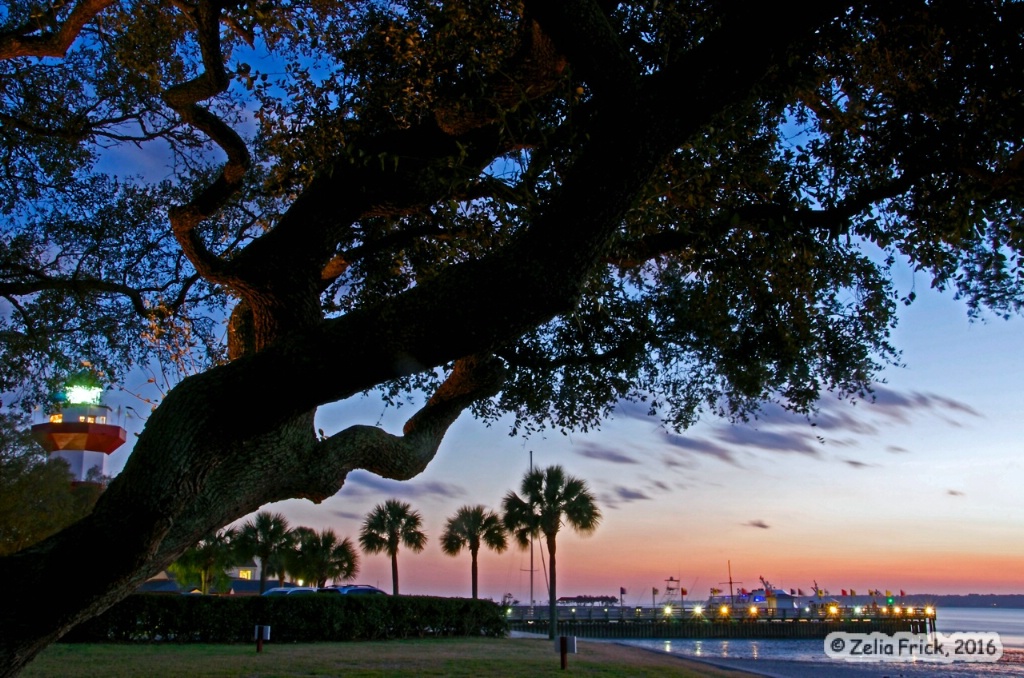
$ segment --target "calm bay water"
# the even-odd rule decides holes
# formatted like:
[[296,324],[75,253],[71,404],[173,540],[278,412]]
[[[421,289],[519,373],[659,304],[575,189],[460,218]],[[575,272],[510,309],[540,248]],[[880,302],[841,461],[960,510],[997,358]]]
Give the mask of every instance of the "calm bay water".
[[992,608],[945,608],[939,610],[936,619],[936,630],[945,633],[960,631],[987,631],[999,633],[1004,648],[1013,648],[1024,650],[1024,609]]
[[1004,649],[1002,660],[993,664],[961,662],[942,664],[927,662],[901,662],[855,663],[830,659],[825,653],[823,640],[739,640],[735,639],[695,640],[638,640],[622,641],[627,644],[772,676],[792,678],[826,675],[841,678],[880,677],[924,677],[983,678],[993,676],[1024,676],[1024,609],[986,608],[940,608],[936,618],[936,628],[941,633],[966,632],[997,632]]

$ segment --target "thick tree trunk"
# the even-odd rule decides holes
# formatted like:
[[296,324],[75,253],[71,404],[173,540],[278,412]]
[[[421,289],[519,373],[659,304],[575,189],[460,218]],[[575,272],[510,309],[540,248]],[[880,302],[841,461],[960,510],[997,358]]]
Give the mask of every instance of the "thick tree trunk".
[[[405,479],[423,471],[448,427],[471,401],[496,390],[504,373],[484,363],[461,362],[431,400],[407,423],[405,436],[393,436],[371,427],[353,427],[320,441],[313,426],[313,410],[283,419],[275,409],[282,401],[271,395],[276,389],[298,393],[286,402],[302,401],[301,384],[274,380],[274,374],[254,360],[232,364],[183,381],[171,392],[150,419],[123,471],[114,479],[89,516],[50,539],[0,561],[0,577],[19,584],[6,594],[0,610],[0,675],[14,675],[41,650],[81,621],[97,614],[133,592],[204,535],[269,503],[291,497],[306,497],[318,502],[337,493],[352,468],[365,468],[386,477]],[[41,606],[39,593],[66,579],[68,566],[73,563],[78,586],[70,586]],[[233,385],[251,378],[252,388],[243,388],[246,398],[232,398]]]
[[397,556],[397,552],[391,555],[391,564],[393,584],[393,595],[399,595],[399,576]]

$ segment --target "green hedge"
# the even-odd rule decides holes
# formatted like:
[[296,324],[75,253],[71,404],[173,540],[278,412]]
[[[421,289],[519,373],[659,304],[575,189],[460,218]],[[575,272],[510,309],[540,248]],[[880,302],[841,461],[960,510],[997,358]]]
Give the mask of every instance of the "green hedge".
[[369,640],[438,636],[505,636],[509,629],[499,605],[491,601],[420,596],[345,596],[328,594],[260,597],[136,594],[127,598],[100,615],[77,626],[63,638],[61,642],[163,642],[240,643],[253,641],[255,625],[262,624],[271,626],[270,642],[303,642]]

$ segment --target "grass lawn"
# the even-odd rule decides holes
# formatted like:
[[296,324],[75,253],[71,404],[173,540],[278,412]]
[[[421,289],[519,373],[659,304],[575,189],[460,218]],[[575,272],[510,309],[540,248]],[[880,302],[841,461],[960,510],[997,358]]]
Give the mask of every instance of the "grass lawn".
[[502,639],[458,638],[368,642],[265,645],[259,654],[253,645],[161,645],[58,644],[50,646],[20,674],[26,678],[182,678],[213,678],[217,677],[264,678],[310,676],[407,676],[524,677],[578,675],[593,676],[649,676],[739,678],[752,674],[730,671],[650,651],[605,642],[577,640],[577,653],[567,655],[567,668],[563,672],[559,654],[548,639],[514,638]]

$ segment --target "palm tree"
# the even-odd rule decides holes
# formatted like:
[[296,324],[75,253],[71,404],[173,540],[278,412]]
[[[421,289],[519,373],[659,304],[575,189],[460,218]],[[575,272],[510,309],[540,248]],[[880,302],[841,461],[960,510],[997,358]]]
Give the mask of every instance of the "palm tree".
[[211,534],[201,539],[194,545],[185,551],[169,568],[181,585],[190,586],[196,582],[202,594],[209,594],[212,588],[222,586],[230,581],[226,570],[239,562],[234,542],[237,535],[236,530],[226,529]]
[[561,466],[554,465],[544,469],[531,469],[524,477],[521,484],[521,496],[510,490],[503,499],[504,523],[522,549],[530,546],[532,537],[544,536],[548,552],[549,566],[549,638],[555,638],[557,617],[556,604],[556,537],[564,522],[580,535],[588,535],[596,529],[601,518],[601,513],[585,481],[565,473]]
[[307,584],[306,569],[301,547],[304,542],[308,542],[315,538],[317,533],[314,529],[306,526],[296,526],[290,530],[290,546],[278,559],[278,572],[280,579],[278,586],[283,586],[286,573],[291,575],[291,580],[301,585]]
[[236,542],[240,554],[247,558],[258,558],[260,562],[260,585],[259,590],[261,594],[265,591],[268,575],[272,572],[283,576],[286,556],[292,547],[294,539],[287,520],[282,514],[261,511],[240,528]]
[[448,555],[457,556],[464,547],[469,549],[471,556],[472,599],[478,599],[478,554],[480,547],[484,545],[499,553],[503,552],[507,547],[506,532],[499,515],[481,505],[473,506],[460,507],[455,515],[448,518],[441,539],[442,550]]
[[399,547],[403,545],[416,552],[423,550],[427,540],[426,534],[422,530],[422,518],[419,512],[412,509],[409,504],[395,499],[389,499],[382,504],[378,504],[366,517],[360,533],[359,541],[364,551],[370,554],[386,552],[391,558],[393,585],[393,595],[399,595],[399,580],[397,558]]
[[348,538],[341,540],[333,529],[327,528],[319,532],[312,530],[304,531],[299,534],[292,559],[291,572],[303,578],[309,586],[325,587],[329,580],[350,580],[357,574],[359,566],[358,555],[352,541]]

